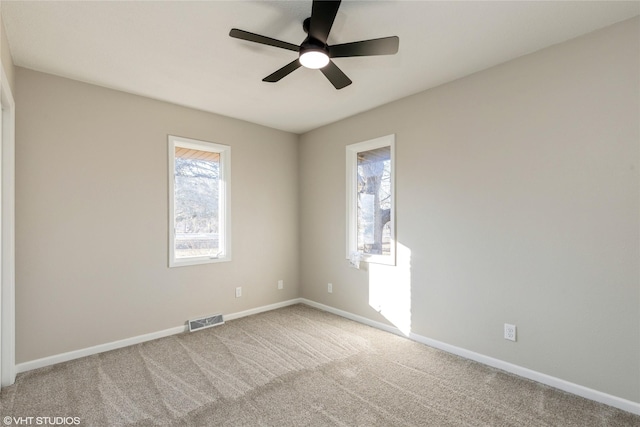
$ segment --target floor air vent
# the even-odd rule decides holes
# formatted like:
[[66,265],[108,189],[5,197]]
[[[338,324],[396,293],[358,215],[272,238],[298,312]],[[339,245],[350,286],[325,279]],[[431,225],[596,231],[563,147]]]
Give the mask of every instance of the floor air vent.
[[198,330],[220,325],[224,324],[223,315],[221,314],[211,316],[197,319],[190,320],[188,321],[189,327],[189,331],[192,332]]

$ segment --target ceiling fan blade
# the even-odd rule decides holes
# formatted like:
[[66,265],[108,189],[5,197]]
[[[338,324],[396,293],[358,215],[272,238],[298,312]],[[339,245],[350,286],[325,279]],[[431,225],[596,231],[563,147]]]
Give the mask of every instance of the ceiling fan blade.
[[328,65],[320,69],[321,71],[334,86],[337,89],[341,89],[351,84],[352,82],[335,64],[333,61],[329,61]]
[[361,41],[330,46],[328,48],[330,57],[347,57],[362,56],[385,55],[390,55],[398,53],[399,42],[399,38],[395,36],[381,38]]
[[229,36],[236,38],[253,42],[281,48],[299,52],[299,46],[293,44],[257,34],[234,28],[230,30]]
[[295,60],[276,71],[270,75],[264,78],[263,81],[268,82],[276,82],[280,80],[286,76],[300,67],[301,65],[298,59]]
[[327,43],[327,39],[341,2],[340,0],[336,1],[332,1],[314,0],[312,6],[312,12],[309,27],[309,35],[325,44]]

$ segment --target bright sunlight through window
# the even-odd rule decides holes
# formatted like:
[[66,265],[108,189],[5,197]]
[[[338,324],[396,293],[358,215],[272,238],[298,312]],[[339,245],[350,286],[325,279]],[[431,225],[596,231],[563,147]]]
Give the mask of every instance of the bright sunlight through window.
[[394,134],[376,139],[347,146],[347,222],[348,226],[347,257],[352,259],[355,252],[362,261],[395,265],[394,207],[394,162],[393,158],[394,146]]

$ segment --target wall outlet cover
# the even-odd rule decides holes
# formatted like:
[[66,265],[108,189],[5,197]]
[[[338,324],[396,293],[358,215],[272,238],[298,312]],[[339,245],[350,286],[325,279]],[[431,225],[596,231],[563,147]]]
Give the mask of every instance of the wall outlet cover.
[[504,323],[504,339],[516,342],[516,326],[514,325]]

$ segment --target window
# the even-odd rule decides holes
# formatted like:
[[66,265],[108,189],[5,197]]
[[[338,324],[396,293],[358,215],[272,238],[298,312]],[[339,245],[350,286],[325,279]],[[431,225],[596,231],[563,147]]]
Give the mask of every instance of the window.
[[364,261],[395,265],[394,181],[394,149],[395,135],[390,135],[383,137],[347,146],[347,258],[352,259],[355,253]]
[[230,169],[230,146],[173,136],[169,136],[169,199],[170,203],[169,226],[169,267],[226,261],[231,261],[230,245],[229,185]]

